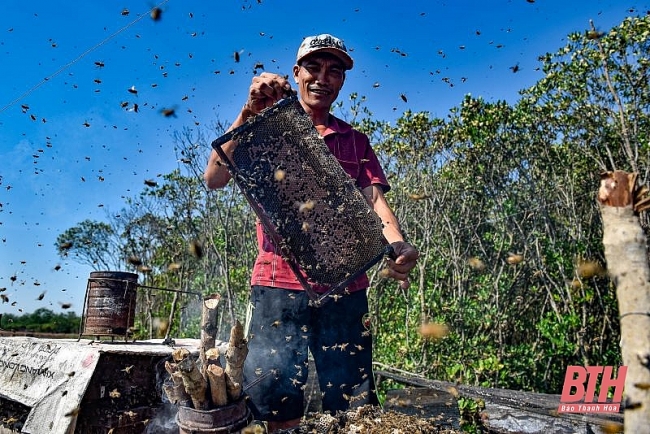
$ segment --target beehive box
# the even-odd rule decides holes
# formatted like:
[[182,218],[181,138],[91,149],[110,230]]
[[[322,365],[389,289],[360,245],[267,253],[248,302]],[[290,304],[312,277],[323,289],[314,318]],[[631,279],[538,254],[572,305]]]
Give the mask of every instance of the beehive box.
[[164,402],[161,386],[165,376],[164,365],[174,348],[185,347],[192,353],[198,353],[199,340],[177,340],[174,347],[163,345],[160,340],[125,343],[101,342],[68,339],[54,340],[25,337],[0,337],[0,425],[8,432],[47,433],[124,434],[151,432],[162,433],[179,431],[174,422],[175,409]]

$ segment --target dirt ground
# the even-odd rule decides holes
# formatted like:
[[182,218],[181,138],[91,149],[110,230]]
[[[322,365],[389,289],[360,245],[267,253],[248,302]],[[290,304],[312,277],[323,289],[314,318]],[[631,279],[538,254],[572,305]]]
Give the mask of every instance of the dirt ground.
[[[463,431],[452,429],[449,423],[442,421],[417,417],[388,410],[384,411],[376,407],[366,406],[358,409],[339,414],[335,417],[329,415],[315,414],[301,423],[300,427],[288,430],[283,430],[281,434],[461,434]],[[262,434],[262,430],[251,429],[250,431],[245,431],[245,434]]]

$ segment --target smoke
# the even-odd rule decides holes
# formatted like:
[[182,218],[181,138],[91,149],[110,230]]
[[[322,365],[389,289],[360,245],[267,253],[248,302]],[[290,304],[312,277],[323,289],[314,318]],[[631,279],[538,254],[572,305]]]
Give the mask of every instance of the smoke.
[[163,402],[162,406],[156,411],[154,417],[149,422],[144,432],[146,434],[177,434],[179,430],[176,420],[177,408],[169,402]]
[[168,379],[169,376],[165,368],[165,362],[171,360],[171,356],[159,360],[155,367],[156,377],[156,393],[161,396],[162,404],[155,412],[153,416],[148,423],[144,432],[147,434],[177,434],[179,430],[176,421],[177,407],[170,402],[163,390],[163,386]]

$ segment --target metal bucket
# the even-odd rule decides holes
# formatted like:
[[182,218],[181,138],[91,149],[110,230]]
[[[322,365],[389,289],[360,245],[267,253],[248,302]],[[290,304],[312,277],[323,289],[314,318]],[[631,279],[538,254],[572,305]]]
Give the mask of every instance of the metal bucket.
[[82,330],[80,335],[97,336],[128,336],[134,324],[135,311],[136,305],[137,274],[125,272],[111,271],[91,272],[88,281],[82,321]]
[[199,410],[187,407],[180,406],[176,417],[176,421],[179,428],[179,434],[225,433],[238,433],[252,422],[252,414],[246,404],[245,399],[241,399],[235,403],[210,410]]

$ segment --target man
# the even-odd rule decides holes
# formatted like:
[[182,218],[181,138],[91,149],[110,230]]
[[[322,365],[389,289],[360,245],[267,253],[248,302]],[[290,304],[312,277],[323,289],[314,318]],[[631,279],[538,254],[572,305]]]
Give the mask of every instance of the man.
[[[279,249],[267,238],[258,221],[257,232],[259,251],[252,273],[251,306],[253,310],[249,328],[249,353],[246,361],[245,374],[248,383],[261,380],[248,390],[256,419],[268,421],[269,432],[298,426],[303,413],[303,393],[307,376],[308,348],[312,353],[318,374],[324,411],[334,412],[356,406],[377,403],[372,368],[372,339],[368,330],[367,276],[362,276],[350,285],[342,298],[319,307],[310,307],[308,296],[280,254]],[[301,105],[310,116],[315,127],[344,169],[353,179],[384,224],[383,235],[394,248],[396,259],[387,259],[387,275],[399,281],[403,289],[409,288],[408,273],[414,266],[419,253],[403,239],[397,219],[387,203],[384,194],[390,187],[366,136],[331,114],[330,109],[344,83],[347,71],[353,67],[353,62],[342,40],[327,34],[305,38],[298,51],[292,77],[298,88]],[[275,74],[263,73],[252,80],[247,100],[231,128],[241,125],[245,120],[290,94],[292,89],[288,79]],[[209,188],[223,188],[231,176],[213,149],[205,173],[205,180]],[[232,141],[222,145],[226,155],[231,156],[236,144]]]

